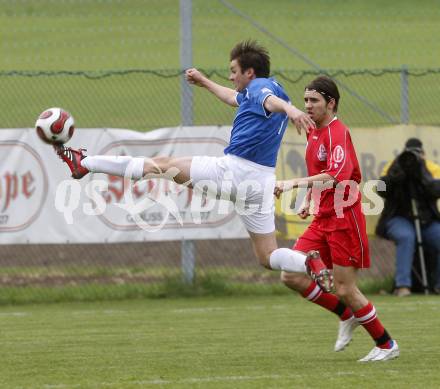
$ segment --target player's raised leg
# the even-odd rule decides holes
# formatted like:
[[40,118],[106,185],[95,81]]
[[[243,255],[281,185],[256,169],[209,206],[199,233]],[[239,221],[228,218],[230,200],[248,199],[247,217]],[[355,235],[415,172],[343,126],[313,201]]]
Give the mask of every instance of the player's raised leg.
[[99,173],[105,173],[111,175],[125,177],[136,180],[145,176],[157,178],[166,178],[174,181],[180,184],[189,183],[192,157],[157,157],[151,158],[124,156],[106,156],[102,155],[92,156],[86,156],[83,149],[76,150],[71,148],[66,148],[62,146],[57,146],[56,150],[61,159],[66,163],[71,171],[73,178],[80,179],[90,172]]
[[[124,156],[85,156],[82,150],[74,150],[70,148],[59,147],[57,151],[62,160],[66,162],[71,171],[74,178],[80,179],[89,172],[104,173],[134,179],[139,179],[143,177],[152,178],[164,178],[172,180],[179,184],[184,184],[191,186],[199,181],[210,180],[221,189],[221,176],[228,170],[227,168],[231,163],[230,157],[217,158],[213,157],[160,157],[148,158]],[[269,188],[270,199],[267,204],[261,204],[263,209],[270,209],[266,212],[259,212],[249,215],[240,215],[250,235],[256,255],[261,265],[269,269],[304,273],[308,270],[315,277],[314,269],[318,269],[320,273],[316,273],[317,281],[325,291],[329,291],[331,285],[328,281],[330,277],[321,277],[323,273],[329,272],[319,258],[315,259],[317,266],[307,266],[307,255],[285,248],[278,248],[276,240],[272,198],[273,188]]]
[[192,187],[191,178],[191,168],[193,161],[193,157],[155,157],[153,158],[145,158],[143,168],[143,177],[148,178],[165,178],[173,181],[179,184],[184,184],[187,186]]
[[[300,274],[304,275],[307,271],[306,260],[307,262],[307,255],[303,253],[286,248],[278,248],[275,232],[265,234],[248,231],[251,238],[255,254],[261,265],[269,269],[276,270],[281,270],[288,273]],[[333,285],[325,283],[321,287],[326,291],[330,291]],[[321,263],[321,269],[326,268],[324,263]]]

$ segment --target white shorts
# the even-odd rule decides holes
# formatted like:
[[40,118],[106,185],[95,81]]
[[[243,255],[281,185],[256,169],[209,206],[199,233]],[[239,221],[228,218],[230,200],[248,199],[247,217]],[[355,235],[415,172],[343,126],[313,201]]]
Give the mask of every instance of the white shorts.
[[275,232],[274,211],[274,199],[273,194],[275,183],[275,168],[267,167],[233,155],[226,155],[222,157],[194,156],[192,160],[190,172],[191,181],[195,191],[207,192],[212,196],[232,201],[235,205],[235,209],[249,232],[264,234]]

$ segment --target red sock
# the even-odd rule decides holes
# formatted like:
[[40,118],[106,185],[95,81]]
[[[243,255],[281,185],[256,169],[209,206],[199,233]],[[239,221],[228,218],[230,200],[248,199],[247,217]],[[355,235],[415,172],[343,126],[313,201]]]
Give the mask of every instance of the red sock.
[[336,295],[329,293],[324,292],[313,280],[309,287],[302,294],[303,297],[316,304],[321,306],[326,309],[338,315],[343,321],[348,319],[353,316],[352,310],[342,303]]
[[377,317],[375,307],[369,302],[366,306],[353,313],[359,323],[364,327],[376,343],[377,347],[384,348],[392,348],[392,340],[380,321]]

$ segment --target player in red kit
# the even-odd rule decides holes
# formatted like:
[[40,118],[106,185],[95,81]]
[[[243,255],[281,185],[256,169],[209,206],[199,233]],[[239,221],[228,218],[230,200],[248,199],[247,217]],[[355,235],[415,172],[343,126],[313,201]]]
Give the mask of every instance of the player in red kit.
[[281,193],[296,188],[306,186],[308,190],[304,203],[299,212],[299,216],[304,219],[311,214],[310,204],[313,199],[315,217],[309,227],[294,245],[293,250],[316,257],[320,255],[326,266],[333,269],[335,294],[325,292],[315,281],[305,274],[297,273],[282,273],[282,280],[290,288],[299,292],[307,299],[335,313],[340,317],[339,332],[334,351],[342,351],[351,340],[353,331],[358,325],[362,325],[374,340],[376,345],[367,356],[359,360],[360,362],[389,360],[399,356],[399,349],[396,341],[392,339],[377,317],[375,308],[359,290],[356,283],[358,269],[370,267],[370,261],[365,219],[361,206],[361,196],[357,186],[361,180],[361,173],[349,130],[336,116],[340,96],[336,83],[327,76],[320,76],[312,81],[305,89],[304,97],[306,110],[311,119],[315,121],[317,129],[311,129],[307,135],[307,142],[305,158],[309,176],[278,182],[275,189],[275,194],[278,198]]

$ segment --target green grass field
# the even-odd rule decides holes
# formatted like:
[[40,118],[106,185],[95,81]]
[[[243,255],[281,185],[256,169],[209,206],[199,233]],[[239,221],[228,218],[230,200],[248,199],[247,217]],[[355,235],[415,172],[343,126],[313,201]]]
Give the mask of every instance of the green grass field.
[[[279,281],[279,274],[275,272],[263,272],[259,269],[247,269],[231,266],[204,268],[199,264],[194,282],[189,285],[182,280],[182,272],[179,267],[146,265],[135,268],[128,266],[91,266],[79,265],[75,267],[63,266],[34,266],[30,264],[27,268],[5,267],[1,269],[2,284],[0,296],[0,306],[5,306],[11,304],[50,303],[63,303],[71,301],[85,302],[147,298],[203,297],[208,296],[224,297],[231,296],[254,296],[285,295],[289,293],[288,289]],[[393,285],[391,276],[373,277],[360,278],[358,284],[363,293],[378,293],[382,291],[391,291]]]
[[80,303],[9,307],[0,307],[0,335],[2,351],[0,355],[0,383],[2,388],[14,389],[101,388],[300,388],[438,388],[438,345],[440,341],[440,298],[419,296],[402,299],[374,296],[373,300],[381,318],[392,335],[398,340],[402,356],[397,360],[374,364],[359,364],[356,359],[364,356],[373,346],[363,329],[356,330],[353,342],[343,353],[332,352],[337,326],[336,317],[296,296],[287,296],[176,299],[95,303]]
[[[50,285],[1,287],[0,304],[21,303],[15,306],[0,305],[0,387],[9,389],[130,388],[422,388],[438,388],[438,345],[440,341],[440,297],[417,296],[406,299],[378,296],[372,297],[382,319],[403,350],[400,359],[388,363],[361,365],[355,361],[371,349],[372,343],[362,330],[357,331],[352,345],[343,353],[332,352],[337,326],[336,318],[298,297],[287,295],[283,286],[277,285],[269,297],[256,283],[242,290],[214,278],[191,292],[172,282],[151,291],[148,284],[67,286],[59,289]],[[78,127],[108,127],[147,130],[180,124],[180,79],[176,75],[179,68],[179,0],[173,0],[63,0],[0,0],[0,127],[32,127],[38,114],[49,106],[61,106],[71,111]],[[345,1],[305,0],[230,0],[231,4],[322,68],[346,70],[396,68],[406,65],[411,69],[439,68],[440,9],[436,0]],[[193,64],[203,69],[220,69],[213,79],[226,85],[229,50],[236,42],[248,38],[257,39],[271,50],[273,72],[284,71],[278,78],[285,86],[294,103],[301,107],[303,85],[314,76],[307,75],[297,81],[301,71],[311,71],[311,67],[216,0],[193,0]],[[338,76],[343,82],[398,120],[400,113],[400,73]],[[423,77],[410,76],[410,120],[415,123],[440,124],[436,101],[440,100],[437,72]],[[203,91],[195,90],[194,124],[230,124],[234,112]],[[388,122],[342,90],[341,117],[351,126],[381,126]],[[161,70],[160,74],[139,73],[117,74],[100,79],[87,77],[98,73],[52,76],[12,72],[65,71],[101,72],[128,69]],[[64,303],[69,299],[80,300],[138,298],[148,296],[170,298],[93,303]],[[73,270],[74,276],[103,276],[100,269]],[[26,276],[51,275],[50,267],[38,272],[29,266]],[[19,273],[16,267],[2,271],[5,277]],[[173,298],[179,296],[219,294],[215,297]],[[60,303],[43,304],[46,299]],[[41,304],[25,305],[26,300]]]
[[[34,0],[30,1],[0,0],[0,88],[4,92],[0,98],[0,119],[3,127],[32,127],[36,116],[44,109],[51,106],[62,106],[74,113],[78,127],[108,127],[147,130],[180,124],[180,78],[166,78],[142,74],[112,76],[102,80],[90,80],[83,76],[29,77],[5,74],[11,71],[96,71],[144,69],[176,72],[179,67],[179,0],[75,1]],[[249,17],[257,26],[232,11],[219,1],[193,0],[193,64],[201,69],[220,69],[227,78],[229,51],[236,42],[249,38],[257,39],[270,49],[273,72],[284,70],[288,79],[280,77],[294,103],[301,107],[303,86],[312,78],[311,74],[294,83],[301,71],[311,71],[313,67],[272,39],[265,29],[294,50],[325,69],[357,70],[362,69],[399,69],[404,65],[412,69],[439,68],[438,55],[440,47],[440,10],[435,0],[413,1],[368,1],[278,0],[274,3],[261,0],[230,0],[231,5]],[[386,119],[343,89],[340,116],[351,126],[381,126],[400,120],[400,73],[377,76],[369,74],[337,77],[353,91],[391,116],[393,120]],[[422,77],[410,76],[410,121],[419,124],[440,124],[435,104],[440,98],[437,88],[439,73]],[[194,124],[230,124],[233,112],[202,91],[195,91]],[[215,77],[229,87],[229,82]]]
[[[108,0],[104,1],[82,0],[30,0],[26,1],[0,0],[0,30],[2,37],[0,70],[94,70],[130,68],[171,69],[179,68],[179,0]],[[272,2],[261,0],[228,0],[233,7],[249,16],[257,23],[324,68],[370,68],[399,67],[404,64],[413,67],[438,67],[440,9],[436,0],[421,0],[416,3],[412,0],[367,1],[283,0]],[[194,63],[203,68],[225,68],[228,53],[232,45],[243,38],[254,37],[270,47],[275,68],[310,69],[307,64],[270,39],[267,35],[216,0],[193,0],[193,23]]]

